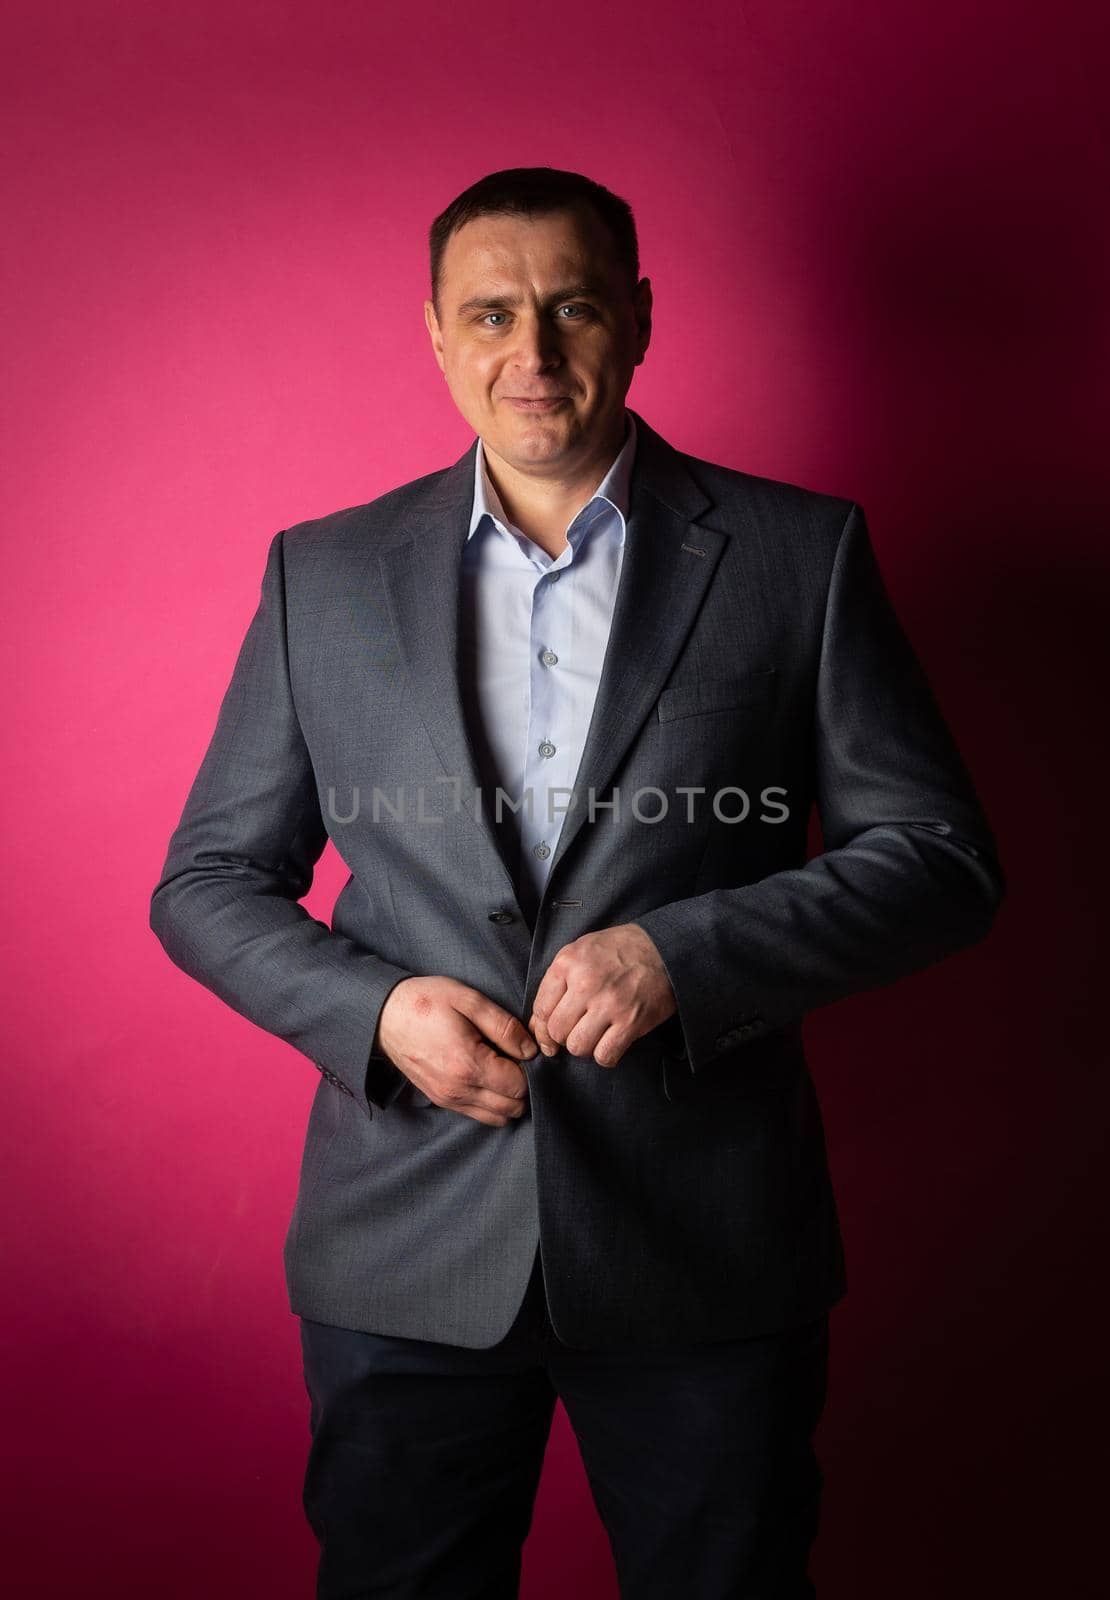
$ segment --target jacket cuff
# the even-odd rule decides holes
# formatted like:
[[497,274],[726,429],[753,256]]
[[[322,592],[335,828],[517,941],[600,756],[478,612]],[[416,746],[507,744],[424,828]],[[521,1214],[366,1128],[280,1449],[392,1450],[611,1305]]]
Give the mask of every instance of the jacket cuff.
[[368,1060],[364,1092],[366,1100],[372,1105],[383,1110],[391,1105],[409,1081],[396,1065],[387,1056],[371,1052]]
[[659,1028],[667,1056],[683,1060],[692,1074],[741,1045],[774,1030],[779,1024],[768,1021],[736,984],[722,991],[717,972],[709,968],[689,905],[678,902],[657,907],[633,919],[655,944],[675,996],[678,1011]]
[[392,1060],[382,1051],[375,1048],[381,1012],[393,988],[406,977],[414,974],[402,973],[394,977],[377,1000],[372,1017],[371,1043],[367,1057],[363,1086],[364,1099],[371,1105],[383,1110],[389,1107],[409,1081]]

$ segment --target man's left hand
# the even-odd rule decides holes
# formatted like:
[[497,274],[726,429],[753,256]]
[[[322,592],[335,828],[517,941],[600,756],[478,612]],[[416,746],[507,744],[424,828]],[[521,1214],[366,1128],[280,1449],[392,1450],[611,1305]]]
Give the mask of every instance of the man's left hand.
[[654,942],[637,924],[631,923],[583,935],[560,949],[551,962],[538,988],[528,1028],[546,1056],[561,1046],[576,1057],[592,1056],[599,1066],[615,1067],[631,1044],[677,1011],[676,999]]

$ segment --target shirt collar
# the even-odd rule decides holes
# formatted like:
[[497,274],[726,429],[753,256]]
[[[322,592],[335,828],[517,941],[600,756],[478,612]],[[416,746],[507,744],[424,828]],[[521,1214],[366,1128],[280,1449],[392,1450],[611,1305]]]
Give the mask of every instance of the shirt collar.
[[[618,512],[622,542],[629,510],[631,478],[636,446],[636,425],[633,413],[626,408],[627,430],[624,443],[587,505],[591,506],[598,500],[604,500]],[[473,504],[467,539],[471,538],[486,514],[504,526],[508,526],[508,520],[496,490],[488,476],[482,441],[479,436],[476,450]],[[587,507],[583,507],[574,520],[578,519]]]

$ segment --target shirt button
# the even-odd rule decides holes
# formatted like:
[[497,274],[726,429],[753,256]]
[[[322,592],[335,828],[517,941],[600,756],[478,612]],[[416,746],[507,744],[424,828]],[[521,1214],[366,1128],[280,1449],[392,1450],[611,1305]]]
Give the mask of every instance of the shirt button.
[[498,924],[510,924],[513,920],[512,913],[503,910],[490,913],[488,919],[492,922]]
[[544,859],[550,854],[550,849],[546,844],[541,842],[533,848],[533,853],[537,858]]
[[548,649],[543,651],[541,658],[544,663],[548,665],[553,665],[557,663],[558,657],[554,651]]
[[538,749],[540,755],[544,757],[552,757],[556,752],[556,747],[548,741],[544,741],[539,744]]
[[560,571],[551,571],[548,575],[552,584],[558,581],[561,575]]

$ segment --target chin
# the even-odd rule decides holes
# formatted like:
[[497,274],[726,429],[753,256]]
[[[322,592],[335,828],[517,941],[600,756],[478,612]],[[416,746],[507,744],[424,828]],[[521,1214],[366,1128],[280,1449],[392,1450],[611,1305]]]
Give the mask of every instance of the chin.
[[520,441],[535,437],[536,441],[562,439],[574,426],[573,419],[556,421],[554,416],[549,417],[532,415],[521,413],[518,418],[523,425],[508,431],[510,436]]

